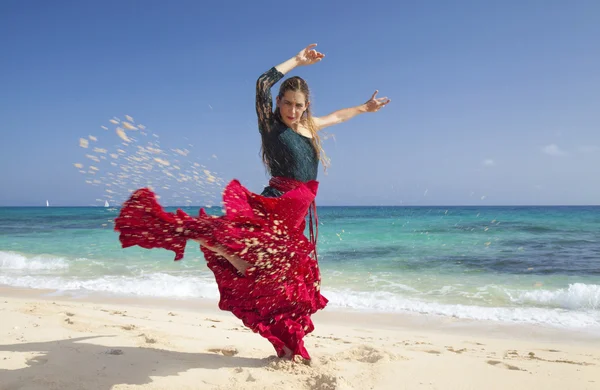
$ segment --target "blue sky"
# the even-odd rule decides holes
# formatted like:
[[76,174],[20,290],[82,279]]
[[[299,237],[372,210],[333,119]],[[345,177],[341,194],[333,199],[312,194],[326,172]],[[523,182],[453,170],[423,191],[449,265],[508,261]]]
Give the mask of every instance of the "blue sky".
[[[78,139],[91,135],[112,146],[119,144],[109,119],[129,115],[157,133],[162,143],[176,149],[193,145],[189,155],[224,181],[236,178],[257,193],[268,180],[259,157],[259,139],[254,108],[254,89],[257,76],[315,41],[327,57],[317,65],[297,69],[290,74],[305,77],[312,88],[314,113],[319,115],[365,102],[376,88],[393,102],[379,113],[363,115],[327,131],[336,135],[324,143],[332,164],[326,176],[321,169],[318,205],[599,204],[600,194],[600,48],[600,1],[442,1],[415,2],[391,1],[366,2],[316,1],[277,2],[121,1],[84,2],[8,1],[0,2],[0,119],[0,205],[43,205],[48,198],[53,205],[92,205],[105,196],[104,187],[85,184],[88,175],[79,173],[72,163],[90,164]],[[165,198],[179,190],[176,183],[168,190],[160,190]],[[218,197],[218,186],[208,190]]]

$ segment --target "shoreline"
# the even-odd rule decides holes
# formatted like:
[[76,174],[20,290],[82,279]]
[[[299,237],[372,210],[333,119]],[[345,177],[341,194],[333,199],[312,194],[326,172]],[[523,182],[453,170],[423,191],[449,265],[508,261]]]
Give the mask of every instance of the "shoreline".
[[407,314],[403,315],[325,310],[314,315],[315,331],[304,339],[312,358],[310,362],[278,360],[268,341],[244,327],[232,314],[220,310],[212,300],[182,300],[110,297],[95,295],[80,297],[57,295],[53,291],[0,287],[0,383],[10,388],[21,388],[20,383],[26,383],[26,389],[239,389],[287,388],[296,390],[367,389],[397,389],[402,388],[453,389],[476,388],[497,389],[510,388],[587,389],[600,385],[600,341],[598,337],[528,325],[509,325]]
[[[327,325],[340,325],[340,320],[364,327],[374,327],[380,329],[405,331],[416,329],[429,332],[440,332],[459,335],[482,335],[486,337],[511,338],[552,343],[558,339],[585,345],[596,344],[600,350],[600,330],[581,329],[583,330],[566,329],[550,325],[546,325],[461,318],[427,313],[406,312],[402,313],[354,310],[338,307],[327,307],[312,316],[316,326],[320,323]],[[217,299],[199,298],[171,298],[110,295],[97,292],[90,292],[84,295],[61,293],[54,290],[44,289],[22,288],[0,285],[0,299],[14,298],[67,303],[104,304],[118,306],[128,306],[144,309],[160,310],[175,309],[190,312],[200,312],[229,317],[232,321],[242,322],[229,312],[219,310]]]

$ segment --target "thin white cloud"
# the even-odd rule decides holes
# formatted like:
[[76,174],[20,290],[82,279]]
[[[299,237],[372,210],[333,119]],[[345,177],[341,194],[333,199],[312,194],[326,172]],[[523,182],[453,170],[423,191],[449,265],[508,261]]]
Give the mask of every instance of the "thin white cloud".
[[583,146],[580,146],[579,151],[582,153],[595,153],[600,151],[600,147],[595,145],[587,145]]
[[485,159],[482,164],[485,166],[494,166],[496,165],[494,160],[492,159]]
[[566,155],[566,152],[561,149],[555,144],[551,144],[543,147],[542,150],[545,153],[552,156],[561,156]]

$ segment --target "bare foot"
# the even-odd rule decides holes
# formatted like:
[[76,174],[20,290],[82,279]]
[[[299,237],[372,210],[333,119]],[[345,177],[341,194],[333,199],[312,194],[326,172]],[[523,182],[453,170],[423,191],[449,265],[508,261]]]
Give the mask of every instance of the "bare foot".
[[285,352],[285,353],[282,357],[282,359],[292,360],[293,352],[288,347],[284,346],[283,348]]

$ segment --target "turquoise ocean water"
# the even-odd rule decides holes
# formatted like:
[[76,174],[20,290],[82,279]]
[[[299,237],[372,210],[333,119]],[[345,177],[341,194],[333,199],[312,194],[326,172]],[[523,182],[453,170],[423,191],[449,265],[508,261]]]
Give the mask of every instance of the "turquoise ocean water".
[[[330,301],[330,307],[366,311],[423,313],[461,318],[550,325],[570,329],[600,331],[600,207],[319,207],[319,254],[323,277],[323,293]],[[0,208],[0,285],[47,289],[74,295],[94,293],[148,297],[169,297],[175,299],[218,298],[218,290],[197,246],[189,243],[183,261],[173,262],[173,253],[160,249],[120,248],[117,234],[111,228],[119,209],[98,207],[74,208]],[[185,212],[195,215],[199,209],[185,207]]]

